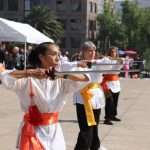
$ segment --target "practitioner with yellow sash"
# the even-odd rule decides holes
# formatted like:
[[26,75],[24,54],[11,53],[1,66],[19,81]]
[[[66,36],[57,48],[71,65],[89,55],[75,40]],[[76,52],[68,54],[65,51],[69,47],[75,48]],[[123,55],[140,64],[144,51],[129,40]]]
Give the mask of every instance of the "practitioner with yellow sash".
[[[85,87],[81,89],[76,91],[74,95],[74,103],[76,106],[76,110],[79,128],[80,130],[78,136],[77,142],[75,146],[75,150],[107,150],[101,144],[100,139],[98,135],[98,127],[100,116],[101,110],[105,105],[105,97],[102,89],[100,86],[99,82],[103,81],[102,80],[102,74],[98,73],[91,72],[90,74],[89,72],[90,82]],[[91,61],[95,59],[96,47],[94,43],[90,41],[86,41],[82,46],[82,59],[85,60]],[[100,59],[100,63],[105,63],[105,61]],[[99,69],[97,68],[93,69],[92,67],[93,70]],[[99,66],[95,66],[93,67],[97,67]]]

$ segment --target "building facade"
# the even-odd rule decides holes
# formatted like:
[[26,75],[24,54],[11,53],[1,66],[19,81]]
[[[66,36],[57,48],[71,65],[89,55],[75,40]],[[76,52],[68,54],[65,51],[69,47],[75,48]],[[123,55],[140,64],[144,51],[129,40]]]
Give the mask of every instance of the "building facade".
[[96,38],[96,19],[98,11],[98,0],[32,0],[30,1],[31,7],[39,4],[42,5],[46,4],[51,10],[55,12],[58,19],[63,25],[65,30],[64,36],[61,41],[62,41],[61,44],[62,47],[68,50],[72,49],[76,49],[79,48],[82,42],[89,39],[91,40],[95,40]]
[[96,21],[97,15],[99,11],[99,0],[0,0],[0,17],[4,17],[4,18],[16,20],[20,21],[24,19],[24,16],[28,14],[32,8],[33,6],[40,5],[44,5],[48,6],[51,10],[55,12],[58,19],[63,24],[65,31],[64,36],[62,39],[62,44],[61,42],[62,47],[68,50],[70,49],[74,49],[79,48],[82,42],[86,40],[95,40],[96,38],[96,27],[97,29]]
[[24,17],[24,0],[0,0],[0,17],[3,17],[8,19],[12,19],[18,21],[16,20],[21,21]]

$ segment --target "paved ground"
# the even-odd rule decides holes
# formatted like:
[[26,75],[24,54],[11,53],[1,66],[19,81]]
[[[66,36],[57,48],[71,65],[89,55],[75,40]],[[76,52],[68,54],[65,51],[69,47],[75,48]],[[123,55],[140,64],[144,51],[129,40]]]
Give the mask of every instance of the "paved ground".
[[[122,119],[122,123],[115,123],[113,126],[103,125],[103,116],[104,112],[102,112],[100,125],[99,126],[99,133],[102,141],[102,145],[108,148],[108,150],[150,150],[150,115],[149,117],[150,111],[150,80],[140,79],[133,80],[130,79],[126,80],[121,80],[122,86],[122,91],[120,96],[119,107],[119,115]],[[18,102],[15,94],[4,89],[0,85],[0,93],[1,97],[0,104],[0,150],[14,150],[15,146],[17,130],[21,116]],[[76,142],[78,131],[78,126],[75,112],[75,108],[72,104],[71,100],[67,102],[67,103],[61,115],[60,120],[62,124],[63,129],[65,138],[67,143],[67,150],[72,150]]]

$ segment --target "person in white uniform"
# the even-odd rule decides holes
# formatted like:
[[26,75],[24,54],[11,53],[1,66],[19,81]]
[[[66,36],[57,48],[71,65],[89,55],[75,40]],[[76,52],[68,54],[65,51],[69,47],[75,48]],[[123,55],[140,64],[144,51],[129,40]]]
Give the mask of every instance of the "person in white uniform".
[[52,75],[46,72],[59,64],[59,54],[60,56],[59,48],[56,44],[52,43],[44,43],[37,46],[31,53],[29,57],[29,61],[34,69],[20,70],[6,70],[1,72],[1,76],[2,84],[9,89],[15,91],[19,98],[21,108],[24,113],[24,117],[22,122],[20,128],[18,136],[17,149],[22,150],[66,150],[66,148],[62,130],[58,121],[59,114],[62,109],[66,99],[68,99],[69,94],[73,94],[74,90],[82,87],[82,83],[85,84],[86,82],[79,83],[74,81],[87,81],[89,80],[88,76],[79,74],[77,75],[65,75],[61,77],[53,79],[53,73]]
[[[75,146],[74,150],[106,150],[101,144],[98,134],[98,126],[100,117],[101,109],[102,108],[105,106],[105,99],[103,91],[99,83],[101,83],[102,79],[102,74],[92,72],[94,73],[89,73],[90,79],[90,84],[89,82],[85,88],[85,89],[90,87],[89,91],[85,91],[88,96],[90,97],[91,96],[87,94],[89,93],[93,96],[87,101],[89,101],[89,105],[88,105],[83,96],[81,91],[83,90],[81,89],[76,91],[73,97],[73,101],[76,106],[76,110],[79,128],[80,130],[78,136],[77,142]],[[95,59],[96,47],[94,43],[90,41],[86,41],[82,46],[82,59],[91,62],[96,61],[96,60],[93,59]],[[91,122],[88,122],[88,116],[92,116],[93,113],[93,116],[95,123]],[[97,60],[98,63],[106,63],[107,59],[105,58],[106,59]],[[92,67],[92,70],[100,69],[104,69],[100,66],[94,66],[95,68]],[[87,106],[89,109],[86,111]],[[91,112],[88,111],[90,110]]]
[[[107,86],[108,90],[108,94],[105,95],[107,95],[106,98],[105,113],[105,117],[104,124],[111,125],[113,125],[112,121],[121,121],[121,119],[117,117],[118,112],[117,111],[118,107],[118,103],[119,95],[121,90],[120,81],[118,73],[115,73],[111,74],[106,74],[104,75],[104,79],[103,79]],[[116,63],[116,61],[120,61],[122,64],[122,62],[121,58],[119,58],[117,49],[116,47],[113,47],[109,48],[108,56],[110,56],[112,63]]]

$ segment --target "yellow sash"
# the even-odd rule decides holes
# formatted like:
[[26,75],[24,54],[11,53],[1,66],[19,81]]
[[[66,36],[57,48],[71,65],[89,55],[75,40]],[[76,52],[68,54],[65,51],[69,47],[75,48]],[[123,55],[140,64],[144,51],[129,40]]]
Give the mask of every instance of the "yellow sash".
[[90,83],[82,89],[80,91],[82,97],[83,97],[85,112],[87,120],[88,126],[96,125],[96,123],[92,107],[91,100],[93,95],[92,94],[90,91],[92,89],[96,88],[100,88],[100,85],[97,83]]

